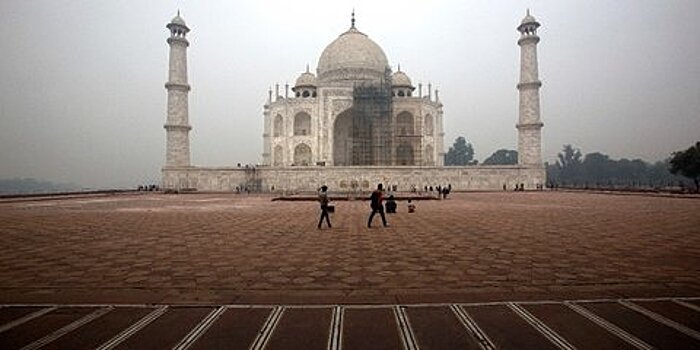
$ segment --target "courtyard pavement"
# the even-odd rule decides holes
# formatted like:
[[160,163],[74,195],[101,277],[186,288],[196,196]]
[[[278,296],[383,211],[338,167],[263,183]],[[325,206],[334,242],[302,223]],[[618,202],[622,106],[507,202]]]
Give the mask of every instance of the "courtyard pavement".
[[220,194],[165,195],[149,193],[0,199],[0,349],[220,349],[586,349],[700,349],[700,200],[695,198],[555,192],[456,193],[447,200],[417,201],[417,212],[408,214],[405,202],[400,202],[398,214],[387,215],[391,227],[383,228],[378,217],[372,229],[367,229],[368,202],[337,200],[332,229],[317,229],[318,205],[309,201],[273,201],[271,196]]
[[271,196],[224,194],[168,195],[145,193],[66,198],[0,201],[0,303],[158,303],[181,304],[353,304],[440,303],[530,300],[551,300],[628,297],[700,296],[700,199],[556,192],[455,193],[446,200],[418,201],[416,213],[408,214],[405,202],[399,202],[398,214],[387,215],[390,227],[384,229],[378,216],[370,230],[365,226],[369,210],[368,201],[334,201],[333,228],[316,229],[319,212],[318,203],[273,201]]

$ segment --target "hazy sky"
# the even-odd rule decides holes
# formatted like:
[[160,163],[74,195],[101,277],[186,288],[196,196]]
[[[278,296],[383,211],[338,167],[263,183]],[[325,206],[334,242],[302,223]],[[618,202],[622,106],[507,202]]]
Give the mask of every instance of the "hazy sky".
[[131,187],[141,183],[158,183],[164,159],[166,90],[168,51],[166,26],[179,8],[190,29],[189,59],[191,144],[193,165],[228,165],[260,162],[262,149],[262,108],[270,85],[293,83],[308,63],[314,72],[322,49],[348,28],[350,11],[356,9],[357,27],[382,47],[394,69],[398,63],[416,84],[430,82],[439,89],[445,112],[446,150],[460,134],[472,142],[480,161],[499,148],[516,148],[517,90],[519,55],[517,26],[528,8],[541,23],[539,48],[544,156],[551,161],[564,143],[572,143],[587,153],[597,151],[620,157],[660,160],[700,139],[700,46],[697,17],[700,12],[700,1],[637,0],[535,1],[369,1],[193,1],[1,0],[0,11],[0,178],[32,177],[93,187]]

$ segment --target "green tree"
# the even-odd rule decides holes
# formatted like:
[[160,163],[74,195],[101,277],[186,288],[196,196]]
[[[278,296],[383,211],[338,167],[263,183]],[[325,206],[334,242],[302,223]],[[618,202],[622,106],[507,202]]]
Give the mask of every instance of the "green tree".
[[485,160],[483,161],[482,165],[513,165],[518,163],[518,152],[514,150],[500,149],[491,155]]
[[473,159],[474,154],[474,150],[472,145],[466,141],[465,137],[459,136],[455,141],[452,147],[450,147],[445,157],[444,165],[451,166],[456,166],[473,165],[477,164],[477,161]]
[[680,174],[693,180],[697,191],[700,192],[700,141],[693,146],[683,151],[674,152],[670,161],[670,172],[674,174]]
[[563,151],[558,154],[557,166],[560,178],[563,181],[569,181],[576,183],[582,179],[581,169],[582,167],[582,155],[580,149],[575,149],[572,145],[568,144],[563,147]]

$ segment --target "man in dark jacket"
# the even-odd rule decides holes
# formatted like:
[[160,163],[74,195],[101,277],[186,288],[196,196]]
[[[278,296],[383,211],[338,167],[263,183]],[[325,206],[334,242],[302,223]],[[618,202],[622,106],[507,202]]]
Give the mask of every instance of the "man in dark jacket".
[[324,217],[329,228],[332,228],[330,221],[328,211],[329,199],[327,191],[328,187],[323,185],[320,190],[319,195],[319,199],[321,211],[321,215],[318,224],[318,228],[321,228]]
[[372,212],[369,217],[367,225],[370,229],[374,215],[378,212],[381,216],[382,222],[385,227],[388,226],[386,220],[384,212],[384,207],[382,203],[383,199],[383,187],[381,183],[377,185],[377,189],[371,193],[370,202]]

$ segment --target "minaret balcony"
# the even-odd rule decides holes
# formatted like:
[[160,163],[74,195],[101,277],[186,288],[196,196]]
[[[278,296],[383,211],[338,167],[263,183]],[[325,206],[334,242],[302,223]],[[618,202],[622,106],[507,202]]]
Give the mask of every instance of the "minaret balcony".
[[167,130],[184,130],[188,131],[192,129],[193,128],[189,125],[173,124],[165,124],[164,127]]
[[536,89],[541,87],[542,86],[542,82],[538,80],[539,81],[527,82],[517,83],[517,88],[518,90],[531,89]]
[[516,124],[516,128],[519,130],[530,130],[534,129],[536,130],[542,128],[544,124],[541,122],[537,122],[535,123],[522,123]]
[[529,44],[537,44],[540,40],[539,36],[535,35],[523,35],[518,41],[518,45]]
[[189,84],[185,83],[168,82],[164,85],[166,89],[169,89],[185,91],[190,91],[191,88]]
[[189,45],[189,43],[187,39],[183,37],[173,36],[172,36],[167,39],[167,43],[170,45],[174,44],[175,43],[184,45],[186,47],[190,46]]

